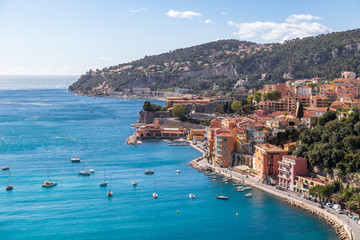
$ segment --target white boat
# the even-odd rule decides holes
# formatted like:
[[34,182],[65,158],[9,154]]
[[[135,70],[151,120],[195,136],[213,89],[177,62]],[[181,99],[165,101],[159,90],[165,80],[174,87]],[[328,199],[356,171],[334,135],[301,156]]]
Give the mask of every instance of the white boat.
[[245,188],[239,187],[235,189],[237,190],[236,191],[240,192],[245,190],[243,189]]
[[148,170],[148,169],[143,173],[146,174],[154,174],[154,170]]
[[138,140],[137,143],[139,145],[143,143],[141,140]]
[[113,192],[111,190],[111,175],[110,178],[110,187],[108,193],[107,191],[107,196],[110,197],[114,196],[113,195]]
[[79,171],[78,174],[80,175],[84,175],[88,176],[92,174],[89,172],[84,170],[84,160],[83,162],[83,166],[82,171]]
[[228,200],[229,198],[225,196],[219,195],[221,196],[217,196],[217,199],[224,200]]
[[224,200],[228,200],[228,197],[227,196],[223,196],[222,193],[222,183],[220,186],[220,195],[217,196],[217,199]]
[[195,198],[195,195],[190,193],[189,196],[189,198]]
[[45,183],[42,184],[42,187],[51,187],[57,185],[57,183],[55,182],[49,181],[49,167],[48,165],[47,172],[47,180],[43,182]]
[[107,185],[106,178],[106,168],[104,171],[104,181],[100,183],[100,186],[106,186]]
[[181,173],[181,171],[180,170],[176,170],[177,173]]
[[90,173],[94,173],[96,171],[94,169],[90,169],[89,171]]
[[158,196],[155,190],[156,186],[156,182],[154,182],[154,191],[152,196],[154,197],[152,198],[157,198]]
[[75,158],[70,158],[70,161],[73,162],[80,162],[80,158],[78,157],[73,157]]
[[9,166],[6,166],[2,167],[2,170],[9,170],[11,168]]
[[245,197],[250,198],[252,195],[252,193],[247,193],[249,194],[245,194]]
[[247,190],[251,190],[253,188],[251,187],[245,187],[242,189]]
[[13,188],[13,186],[11,182],[10,169],[9,172],[9,185],[4,189],[8,190],[12,190]]
[[137,185],[136,176],[136,169],[135,172],[135,176],[133,182],[132,180],[132,185],[135,186]]

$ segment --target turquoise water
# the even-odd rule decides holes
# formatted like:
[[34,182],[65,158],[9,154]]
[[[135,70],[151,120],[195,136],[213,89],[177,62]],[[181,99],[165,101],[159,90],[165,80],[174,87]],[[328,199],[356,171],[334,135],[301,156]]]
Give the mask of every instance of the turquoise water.
[[[12,91],[0,91],[0,166],[10,165],[13,178],[14,190],[9,192],[4,189],[8,182],[8,172],[0,170],[0,239],[236,239],[338,239],[329,225],[315,217],[285,204],[275,197],[256,189],[252,190],[254,196],[250,199],[245,198],[243,193],[233,191],[233,184],[224,184],[218,181],[214,182],[187,164],[192,159],[198,157],[200,153],[190,147],[170,147],[160,141],[149,141],[139,146],[129,146],[125,144],[126,138],[135,131],[129,127],[136,119],[144,101],[138,100],[125,101],[120,99],[80,97],[62,90],[44,90]],[[95,173],[88,177],[76,174],[83,166],[78,163],[70,163],[69,158],[74,156],[85,157],[85,169],[95,168]],[[107,188],[99,187],[105,168],[112,177],[112,188],[114,195],[111,199],[106,196]],[[40,187],[47,175],[47,166],[49,166],[51,179],[59,183],[56,187],[47,189]],[[223,195],[228,195],[230,199],[226,202],[215,198],[220,192],[221,183]],[[153,199],[152,194],[155,180],[159,199]],[[144,169],[155,169],[155,175],[143,175]],[[131,185],[135,172],[138,180],[137,188]],[[195,193],[196,199],[189,199],[188,193]],[[181,174],[176,174],[177,169],[181,170]]]

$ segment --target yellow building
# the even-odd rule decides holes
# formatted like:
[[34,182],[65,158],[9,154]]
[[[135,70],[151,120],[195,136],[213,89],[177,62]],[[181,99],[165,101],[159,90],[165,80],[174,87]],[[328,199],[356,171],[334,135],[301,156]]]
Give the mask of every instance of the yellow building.
[[236,134],[236,139],[235,146],[236,152],[243,153],[247,152],[248,148],[247,139],[246,131],[238,131]]
[[191,129],[189,134],[188,135],[188,140],[203,141],[205,140],[205,130],[203,129]]
[[327,185],[331,185],[331,183],[327,181],[322,180],[318,178],[309,177],[303,176],[296,176],[295,178],[294,185],[294,189],[292,189],[296,192],[302,193],[306,193],[307,194],[310,188],[315,186],[318,185],[326,186]]

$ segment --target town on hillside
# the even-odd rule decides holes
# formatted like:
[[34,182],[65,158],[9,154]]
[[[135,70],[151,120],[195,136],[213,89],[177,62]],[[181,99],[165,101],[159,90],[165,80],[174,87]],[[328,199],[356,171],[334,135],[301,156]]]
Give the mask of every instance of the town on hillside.
[[[355,211],[359,209],[360,195],[359,175],[360,169],[360,116],[358,112],[360,108],[359,92],[360,88],[360,80],[354,72],[343,72],[340,77],[327,82],[317,78],[293,80],[282,83],[263,85],[262,89],[241,94],[237,94],[208,97],[201,97],[189,94],[168,97],[164,108],[146,101],[135,126],[137,130],[133,138],[133,144],[141,143],[145,139],[184,139],[202,150],[209,166],[236,171],[255,177],[260,181],[285,191],[293,191],[315,201],[321,199],[342,204],[342,207]],[[234,88],[243,86],[240,80]]]

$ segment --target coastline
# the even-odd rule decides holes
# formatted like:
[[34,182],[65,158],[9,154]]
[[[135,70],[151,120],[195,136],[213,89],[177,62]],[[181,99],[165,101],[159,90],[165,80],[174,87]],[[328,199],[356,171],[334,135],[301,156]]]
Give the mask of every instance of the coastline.
[[203,155],[197,158],[190,161],[189,165],[196,169],[200,171],[206,171],[211,169],[218,174],[231,179],[242,182],[246,184],[281,198],[286,203],[306,211],[315,215],[324,220],[333,227],[335,231],[338,235],[340,239],[356,240],[353,230],[345,222],[338,218],[327,209],[322,209],[309,203],[304,201],[305,199],[299,197],[293,193],[277,190],[273,187],[268,186],[259,182],[256,178],[233,171],[218,168],[208,164],[205,157],[207,153],[206,151],[191,143],[190,142],[190,146],[191,146],[202,153]]

